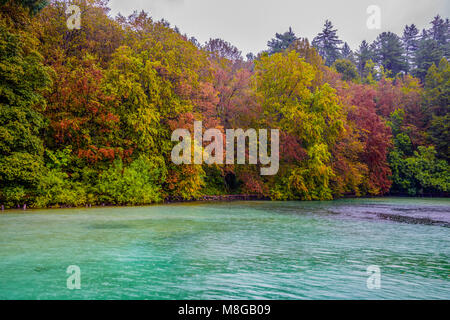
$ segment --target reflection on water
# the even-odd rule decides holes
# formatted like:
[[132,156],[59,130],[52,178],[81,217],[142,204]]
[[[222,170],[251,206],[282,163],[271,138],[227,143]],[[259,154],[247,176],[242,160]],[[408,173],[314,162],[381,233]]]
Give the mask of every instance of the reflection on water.
[[[0,215],[0,299],[286,299],[450,299],[450,199],[396,199],[345,200],[333,202],[264,202],[198,203],[130,208],[108,208],[11,212]],[[66,268],[74,264],[81,268],[81,290],[71,291],[66,288]],[[366,285],[367,269],[371,264],[381,267],[381,290],[369,290]]]

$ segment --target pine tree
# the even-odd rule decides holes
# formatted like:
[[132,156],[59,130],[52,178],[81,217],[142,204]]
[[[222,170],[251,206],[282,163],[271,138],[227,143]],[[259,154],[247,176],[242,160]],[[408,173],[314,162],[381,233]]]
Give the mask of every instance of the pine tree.
[[404,55],[404,50],[400,38],[395,34],[391,32],[384,32],[379,35],[375,41],[374,40],[373,46],[375,49],[374,55],[375,61],[379,64],[385,68],[383,69],[391,71],[395,75],[403,71],[407,71],[407,64]]
[[282,52],[288,48],[297,38],[291,27],[290,27],[288,31],[282,34],[276,33],[275,38],[271,39],[268,43],[269,50],[268,50],[270,55],[275,53]]
[[337,29],[333,29],[332,21],[326,20],[322,32],[317,35],[313,40],[312,44],[318,51],[321,56],[325,59],[325,64],[330,67],[335,61],[341,57],[341,50],[339,47],[343,42],[338,38],[337,33]]
[[423,38],[419,43],[418,48],[414,56],[414,63],[417,68],[413,71],[413,75],[418,78],[423,82],[426,76],[429,69],[433,64],[438,65],[443,56],[443,52],[441,47],[436,40],[432,39]]
[[361,78],[363,78],[364,74],[364,70],[367,62],[373,58],[373,54],[369,45],[365,40],[363,40],[356,55],[357,61],[357,68]]
[[417,49],[418,49],[419,37],[419,31],[415,25],[411,23],[411,26],[406,25],[403,33],[402,40],[405,52],[405,56],[408,67],[408,72],[411,72],[413,68],[413,64],[414,54]]
[[353,63],[357,62],[355,60],[354,54],[347,42],[345,42],[343,47],[342,49],[342,53],[341,55],[342,59],[347,59]]
[[444,21],[438,14],[431,23],[432,27],[427,31],[427,36],[437,42],[445,57],[449,58],[450,52],[450,22],[448,18]]

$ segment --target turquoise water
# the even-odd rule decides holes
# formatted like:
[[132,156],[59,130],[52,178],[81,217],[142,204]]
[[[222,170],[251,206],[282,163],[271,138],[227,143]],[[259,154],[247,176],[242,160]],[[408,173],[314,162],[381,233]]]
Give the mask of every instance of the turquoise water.
[[[388,199],[346,200],[331,202],[251,202],[178,204],[146,207],[12,211],[0,215],[0,299],[426,299],[450,299],[450,199]],[[81,290],[68,290],[66,283],[67,279],[66,268],[76,264],[81,270]],[[378,265],[381,271],[381,289],[367,289],[367,268],[371,265]]]

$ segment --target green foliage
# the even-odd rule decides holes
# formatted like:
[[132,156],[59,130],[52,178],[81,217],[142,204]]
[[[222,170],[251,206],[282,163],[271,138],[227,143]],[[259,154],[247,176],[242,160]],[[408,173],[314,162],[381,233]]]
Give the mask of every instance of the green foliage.
[[164,180],[165,173],[149,159],[142,157],[132,162],[129,166],[125,166],[122,161],[116,160],[109,169],[100,175],[97,189],[99,201],[107,204],[122,205],[142,205],[160,202],[163,200],[161,185]]
[[295,34],[290,27],[289,30],[286,32],[282,34],[276,33],[276,37],[275,38],[270,40],[267,45],[269,48],[269,54],[272,54],[282,52],[286,50],[297,38]]
[[393,184],[392,191],[395,193],[407,193],[412,196],[430,193],[448,192],[450,187],[450,167],[447,161],[436,158],[437,153],[434,146],[427,147],[423,146],[419,146],[414,152],[411,140],[403,128],[405,112],[401,109],[397,109],[391,116],[391,121],[389,122],[394,134],[394,148],[389,155],[389,160],[392,171],[392,178]]
[[42,96],[42,92],[50,85],[49,69],[43,66],[41,56],[32,48],[24,46],[30,42],[22,38],[25,36],[14,33],[9,30],[4,20],[0,20],[0,80],[0,129],[0,201],[6,203],[8,207],[23,204],[32,196],[33,190],[38,182],[44,165],[43,156],[44,149],[40,133],[45,124],[41,112],[45,106],[45,101]]
[[39,182],[36,189],[37,190],[33,206],[40,208],[47,207],[57,207],[64,206],[75,207],[85,205],[87,202],[87,191],[85,185],[79,182],[72,181],[67,174],[56,169],[47,170],[47,171],[42,177]]
[[19,5],[29,10],[33,14],[35,14],[41,10],[47,5],[49,1],[47,0],[0,0],[0,6],[2,6],[8,3],[18,4]]
[[337,29],[334,29],[333,25],[330,20],[326,20],[322,32],[317,35],[313,40],[312,45],[317,49],[319,53],[324,59],[327,66],[331,66],[335,61],[341,57],[341,48],[339,47],[343,42],[338,38],[337,33]]
[[262,56],[260,60],[256,62],[256,72],[255,77],[256,87],[264,112],[263,122],[265,126],[276,128],[295,137],[302,142],[302,146],[307,154],[307,160],[286,164],[280,171],[284,177],[281,184],[275,183],[272,194],[272,198],[279,199],[325,200],[331,198],[332,193],[329,185],[329,181],[333,174],[330,164],[330,149],[343,129],[341,106],[335,92],[328,84],[318,87],[311,91],[312,82],[315,78],[315,72],[313,67],[305,62],[294,50],[284,54],[279,53],[271,56]]
[[423,38],[419,43],[418,48],[415,54],[414,61],[416,68],[412,72],[415,77],[417,77],[423,81],[425,78],[429,69],[433,64],[438,65],[440,60],[443,56],[443,52],[437,41],[433,39]]
[[403,158],[401,151],[393,151],[390,155],[390,162],[393,174],[393,192],[407,193],[412,196],[441,192],[446,194],[450,189],[450,167],[446,161],[437,159],[434,147],[426,147],[420,146],[413,156]]
[[402,43],[400,39],[396,34],[389,32],[384,32],[378,36],[373,45],[374,51],[374,58],[376,62],[377,62],[387,70],[391,71],[393,75],[395,75],[403,71],[407,71],[407,65],[406,61],[404,57],[404,49]]
[[365,78],[364,72],[366,67],[367,62],[372,59],[373,59],[373,53],[368,43],[364,40],[361,44],[358,51],[356,55],[357,59],[357,67],[359,74],[361,78]]
[[339,73],[342,74],[342,79],[345,81],[352,81],[357,79],[358,77],[358,72],[356,66],[349,60],[343,59],[339,59],[333,64],[333,68]]
[[450,123],[450,65],[446,58],[442,58],[438,66],[433,64],[430,68],[427,74],[425,84],[424,100],[430,123],[428,133],[431,141],[435,146],[439,157],[448,160],[450,159],[450,145],[449,147],[450,135],[449,131]]

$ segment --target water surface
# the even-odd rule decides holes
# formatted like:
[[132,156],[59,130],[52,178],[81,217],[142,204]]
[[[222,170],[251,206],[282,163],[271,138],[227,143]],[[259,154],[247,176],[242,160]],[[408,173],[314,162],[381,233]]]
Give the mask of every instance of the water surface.
[[[105,208],[22,211],[13,211],[0,214],[0,299],[450,299],[450,199],[404,199],[386,198],[365,200],[344,200],[332,202],[264,202],[196,203],[127,208]],[[75,264],[81,268],[81,290],[68,290],[66,268]],[[373,291],[367,288],[367,266],[378,265],[381,270],[381,288]]]

